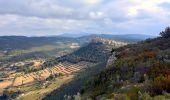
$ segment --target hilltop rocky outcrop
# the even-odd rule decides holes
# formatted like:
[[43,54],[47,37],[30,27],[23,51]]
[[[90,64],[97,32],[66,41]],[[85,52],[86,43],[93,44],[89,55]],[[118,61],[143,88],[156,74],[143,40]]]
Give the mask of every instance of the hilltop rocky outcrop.
[[93,41],[90,42],[95,43],[100,43],[104,44],[111,45],[114,47],[120,47],[128,44],[129,43],[118,41],[113,40],[109,39],[106,39],[98,37],[95,38],[91,40]]
[[[90,42],[95,43],[100,43],[108,45],[110,45],[114,48],[116,48],[124,46],[128,44],[129,43],[118,41],[112,40],[98,37],[95,38],[91,40],[93,41]],[[114,61],[118,58],[116,57],[118,54],[118,52],[114,52],[116,51],[112,52],[112,53],[107,62],[107,63],[106,67],[110,67],[108,66],[113,65]]]

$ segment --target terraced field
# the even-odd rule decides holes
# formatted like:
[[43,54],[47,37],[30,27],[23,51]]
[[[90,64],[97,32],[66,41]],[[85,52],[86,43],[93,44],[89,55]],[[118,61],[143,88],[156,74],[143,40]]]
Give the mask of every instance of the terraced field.
[[16,100],[30,100],[30,96],[32,100],[42,100],[42,98],[43,98],[49,93],[50,93],[56,89],[62,86],[63,85],[68,83],[74,79],[74,75],[70,75],[68,76],[62,76],[57,78],[53,81],[51,81],[49,85],[48,85],[44,88],[40,86],[37,87],[36,85],[27,86],[23,86],[23,87],[19,89],[24,92],[24,93],[17,97]]
[[[74,74],[76,72],[77,72],[82,69],[88,67],[86,66],[92,65],[92,63],[86,62],[80,62],[76,64],[71,63],[67,62],[63,62],[65,63],[61,63],[55,66],[50,68],[46,68],[46,69],[31,73],[27,74],[24,74],[20,76],[15,77],[15,78],[8,81],[5,81],[0,83],[0,89],[3,89],[9,87],[16,87],[24,85],[32,85],[38,82],[42,82],[42,83],[46,81],[46,79],[50,77],[51,76],[59,77],[59,76]],[[9,84],[4,85],[6,82]]]

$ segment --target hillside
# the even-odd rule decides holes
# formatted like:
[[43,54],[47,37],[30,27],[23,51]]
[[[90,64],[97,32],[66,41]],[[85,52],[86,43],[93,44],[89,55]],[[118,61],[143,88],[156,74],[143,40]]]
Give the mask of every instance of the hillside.
[[131,43],[135,43],[146,39],[149,38],[153,38],[157,36],[144,35],[140,34],[131,34],[117,35],[108,35],[102,34],[98,36],[100,36],[100,37],[114,40],[119,41]]
[[[30,49],[18,50],[13,50],[13,56],[7,60],[4,61],[0,64],[3,66],[0,70],[2,74],[0,77],[1,80],[0,85],[1,90],[0,93],[3,96],[0,98],[27,98],[27,100],[30,94],[31,94],[36,98],[42,97],[41,96],[48,93],[53,91],[54,90],[58,91],[59,86],[55,87],[58,84],[53,85],[56,79],[57,80],[61,80],[58,78],[64,77],[63,81],[61,85],[65,84],[65,82],[67,82],[71,81],[72,82],[67,84],[73,84],[71,85],[67,85],[68,88],[76,90],[70,94],[74,94],[80,90],[80,87],[84,85],[85,81],[88,77],[92,75],[92,76],[102,71],[105,67],[104,65],[111,53],[110,52],[113,47],[117,48],[128,44],[126,43],[112,40],[108,39],[98,38],[94,38],[88,44],[84,43],[85,44],[81,46],[83,47],[73,48],[73,52],[71,52],[65,55],[60,54],[62,50],[66,50],[75,46],[79,46],[78,43],[70,43],[66,44],[67,40],[62,41],[65,43],[56,43],[56,45],[50,45],[46,46],[34,47]],[[52,49],[56,52],[55,55],[58,54],[62,55],[58,57],[53,57],[53,54],[49,59],[45,59],[46,57],[42,58],[40,57],[45,55],[44,54],[37,51],[46,52],[51,52]],[[68,91],[64,89],[64,90],[61,97],[62,99],[64,97],[64,93],[68,93]],[[36,57],[34,59],[30,59],[32,55]],[[27,90],[26,88],[34,88],[29,91],[28,89]],[[38,91],[42,93],[37,94],[33,94],[38,92]],[[47,91],[43,88],[47,86]],[[36,86],[40,87],[37,89],[33,87],[38,87]],[[46,92],[41,92],[41,90],[45,91]],[[15,57],[14,55],[15,53],[16,55]],[[51,88],[51,84],[53,88]],[[60,82],[56,82],[59,83],[60,85]],[[50,86],[48,89],[49,84]]]
[[[0,36],[0,61],[17,61],[22,59],[23,60],[33,58],[47,58],[51,56],[56,57],[54,56],[59,57],[66,54],[71,52],[80,47],[84,45],[86,45],[94,38],[98,37],[98,35],[87,35],[89,36],[75,37],[77,38],[69,37],[54,36],[44,37],[35,37],[17,36]],[[37,56],[34,56],[35,55]]]
[[109,39],[115,40],[118,41],[128,42],[132,43],[144,40],[148,38],[153,38],[157,36],[155,36],[140,34],[141,35],[137,34],[130,34],[118,35],[104,34],[93,34],[91,33],[92,34],[88,33],[75,34],[78,36],[74,36],[76,35],[72,33],[68,34],[70,33],[66,34],[60,35],[62,37],[66,37],[77,38],[81,40],[86,40],[90,39],[90,40],[96,37],[104,38]]
[[[86,80],[90,78],[88,77],[94,76],[100,72],[105,69],[105,65],[107,60],[111,53],[110,52],[113,46],[112,44],[110,44],[107,42],[105,41],[109,41],[112,42],[113,40],[104,39],[100,38],[101,39],[97,38],[97,41],[92,40],[90,43],[82,47],[74,52],[70,54],[59,58],[52,61],[51,62],[51,63],[58,62],[63,62],[67,61],[70,62],[75,63],[83,61],[94,63],[96,64],[95,66],[91,66],[75,77],[75,80],[74,80],[58,89],[57,89],[45,97],[44,100],[57,100],[55,99],[63,100],[65,97],[73,95],[77,93],[83,85],[85,85]],[[117,48],[121,46],[126,45],[126,42],[125,44],[117,45],[114,45],[114,49],[115,48]],[[117,41],[116,44],[118,44],[123,43]],[[46,64],[49,65],[49,64],[50,63]],[[71,98],[73,99],[72,96]],[[114,43],[115,44],[115,40]],[[66,95],[68,96],[65,96]]]
[[65,61],[67,61],[75,63],[80,61],[84,61],[97,62],[102,60],[106,60],[108,56],[109,52],[110,51],[105,50],[108,48],[104,45],[99,43],[100,44],[96,43],[92,43],[88,44],[89,45],[83,47],[76,51],[70,54],[63,57],[56,59],[60,62]]
[[[162,34],[162,37],[160,37],[152,39],[148,39],[144,41],[140,42],[136,44],[130,44],[126,46],[118,48],[119,49],[114,49],[113,54],[114,57],[110,57],[110,61],[112,61],[109,65],[106,70],[103,71],[88,81],[85,86],[81,89],[81,96],[82,100],[91,99],[104,100],[108,99],[125,100],[165,100],[169,99],[170,87],[170,53],[170,37],[166,35],[166,37],[165,38]],[[165,34],[169,34],[170,32],[165,30]]]
[[97,38],[92,39],[90,43],[82,47],[74,52],[70,54],[56,59],[60,62],[67,61],[75,63],[80,61],[84,61],[97,62],[105,61],[107,60],[110,53],[110,50],[113,48],[117,48],[128,44],[124,42],[121,42],[108,39],[101,38],[97,37]]
[[[66,84],[62,83],[61,86],[50,90],[52,93],[48,95],[45,99],[49,100],[49,98],[54,99],[53,96],[58,96],[58,99],[61,99],[65,98],[64,95],[70,96],[74,95],[82,89],[81,94],[83,90],[86,95],[88,95],[85,90],[88,86],[86,88],[86,81],[89,80],[89,77],[98,76],[101,71],[105,70],[107,61],[113,52],[113,50],[118,53],[121,60],[118,59],[116,64],[123,63],[125,62],[120,62],[125,59],[130,59],[131,55],[138,55],[137,53],[142,53],[142,48],[140,52],[139,49],[143,47],[148,49],[153,48],[152,45],[157,45],[162,38],[151,39],[141,42],[137,44],[130,44],[126,42],[113,40],[108,38],[103,38],[99,36],[94,36],[94,38],[86,36],[88,37],[81,41],[82,37],[74,39],[70,38],[61,38],[53,37],[54,40],[48,39],[52,37],[35,37],[40,39],[45,38],[48,40],[41,44],[39,39],[36,45],[33,43],[36,41],[32,41],[27,48],[20,47],[14,48],[7,53],[11,57],[2,63],[7,64],[3,68],[7,69],[11,73],[6,73],[1,69],[4,75],[1,79],[10,79],[10,81],[4,80],[10,83],[7,87],[11,86],[11,88],[7,89],[9,92],[12,87],[11,83],[18,88],[26,88],[22,85],[31,85],[30,88],[38,85],[38,87],[44,86],[43,84],[47,82],[51,75],[54,75],[59,73],[58,67],[54,67],[60,63],[64,64],[67,62],[72,63],[73,67],[69,64],[64,73],[70,70],[71,74],[75,78],[68,81],[70,82]],[[15,94],[20,95],[23,93],[28,95],[20,97],[25,98],[31,93],[33,96],[33,92],[37,93],[42,90],[45,91],[45,90],[41,88],[35,89],[31,92],[28,90],[20,91],[21,92],[14,91],[14,98],[16,98]],[[50,53],[50,59],[42,59],[43,63],[38,66],[37,69],[34,68],[33,61],[37,64],[36,59],[42,58],[46,58],[45,54],[47,54],[47,52]],[[80,62],[84,62],[93,63],[94,67],[87,63],[88,67],[82,70],[82,64],[80,67],[76,67]],[[64,50],[71,50],[59,56],[56,54],[60,54]],[[32,63],[24,59],[29,59],[33,57],[34,55],[35,62],[32,58]],[[165,45],[169,45],[167,41],[170,41],[165,38]],[[12,75],[15,76],[15,73],[19,73],[16,77],[8,77]],[[126,79],[133,76],[126,74],[127,75]],[[92,82],[87,84],[92,84],[93,88],[95,88],[95,84],[94,86]],[[133,67],[127,72],[131,73]],[[166,46],[160,45],[159,49]],[[28,37],[20,37],[22,42],[22,38],[30,38]],[[53,84],[53,80],[52,82],[51,79],[49,84]],[[24,64],[21,66],[16,66],[19,64]],[[112,68],[113,64],[108,68]],[[62,73],[62,75],[67,76],[68,74],[66,75]],[[78,48],[71,48],[77,46]],[[59,93],[61,89],[63,92]],[[58,81],[58,77],[54,77],[57,79]],[[75,90],[73,91],[70,93],[71,90]],[[125,55],[124,56],[124,52],[126,52]],[[126,54],[127,52],[127,58],[126,58]],[[42,84],[37,84],[40,82]],[[44,95],[42,94],[36,96]],[[81,47],[79,47],[79,43]],[[72,74],[72,72],[76,72],[74,73]],[[110,77],[108,74],[108,78]],[[93,91],[91,94],[93,95]],[[133,59],[129,60],[132,61]],[[86,96],[82,96],[85,97],[86,99]],[[168,48],[163,48],[166,49]],[[64,68],[66,67],[61,67]]]
[[[10,50],[19,49],[27,49],[33,47],[48,45],[50,44],[51,45],[56,43],[57,42],[69,43],[74,42],[81,44],[88,43],[92,40],[91,39],[98,37],[120,41],[124,40],[123,37],[125,36],[118,36],[123,38],[121,39],[117,38],[117,36],[114,38],[113,39],[114,35],[99,35],[93,34],[95,35],[85,35],[84,37],[84,35],[80,37],[67,37],[60,35],[62,36],[57,36],[41,37],[34,37],[18,36],[0,36],[0,51]],[[131,40],[131,38],[128,39]],[[139,42],[141,40],[140,38]],[[133,39],[132,40],[133,42]]]
[[18,36],[1,36],[0,39],[0,50],[6,50],[21,49],[27,49],[33,47],[47,45],[51,44],[51,45],[56,43],[57,42],[65,42],[65,43],[74,41],[75,40],[71,38],[57,37],[34,37]]
[[[128,43],[134,43],[138,41],[143,40],[148,37],[151,37],[152,39],[152,36],[141,35],[139,39],[137,36],[138,35],[107,35],[103,34],[99,35],[95,34],[91,35],[89,34],[85,34],[87,35],[83,35],[80,37],[67,37],[60,35],[62,36],[58,36],[40,37],[35,37],[17,36],[0,36],[0,60],[9,59],[9,58],[13,60],[13,58],[18,58],[18,56],[22,58],[27,57],[27,55],[31,55],[35,54],[40,55],[38,54],[42,55],[37,57],[41,57],[42,56],[47,57],[49,54],[49,56],[54,55],[56,51],[66,50],[67,51],[72,51],[70,49],[72,49],[82,46],[89,43],[92,39],[97,38],[101,38],[113,40],[121,42],[119,41],[122,41]],[[71,48],[69,49],[68,49],[69,46]],[[59,54],[56,55],[59,56]],[[32,58],[34,58],[33,56]],[[75,44],[77,45],[74,45]]]
[[101,43],[96,43],[90,42],[92,43],[87,44],[75,51],[67,55],[65,55],[61,57],[53,59],[49,59],[51,60],[45,62],[43,65],[43,67],[47,68],[45,67],[49,66],[48,67],[58,63],[59,62],[65,62],[65,61],[73,63],[77,63],[81,61],[86,61],[96,63],[102,61],[106,61],[108,58],[110,54],[110,49],[112,49],[108,46]]

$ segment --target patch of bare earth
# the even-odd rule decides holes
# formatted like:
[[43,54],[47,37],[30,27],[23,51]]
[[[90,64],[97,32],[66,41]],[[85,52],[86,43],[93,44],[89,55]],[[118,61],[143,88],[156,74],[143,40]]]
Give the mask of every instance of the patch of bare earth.
[[20,95],[17,99],[18,100],[31,100],[29,99],[34,100],[40,100],[45,96],[50,93],[54,90],[58,88],[64,84],[68,83],[69,82],[74,79],[74,76],[72,75],[68,75],[70,76],[63,76],[55,79],[55,81],[54,81],[48,86],[44,88],[32,91],[27,92]]

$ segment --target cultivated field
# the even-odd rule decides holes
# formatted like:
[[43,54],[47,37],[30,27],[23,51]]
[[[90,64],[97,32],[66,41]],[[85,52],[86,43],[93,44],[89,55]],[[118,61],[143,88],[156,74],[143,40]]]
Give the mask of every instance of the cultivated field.
[[24,93],[19,96],[16,100],[30,100],[30,96],[32,100],[40,100],[49,93],[56,89],[60,87],[61,85],[66,84],[71,81],[72,81],[74,76],[72,75],[68,75],[70,76],[62,76],[58,78],[57,78],[44,88],[35,88],[35,86],[26,86],[21,88],[21,91],[25,91]]
[[61,63],[54,66],[50,68],[46,68],[46,69],[30,73],[26,74],[22,73],[23,74],[17,74],[17,75],[12,77],[12,80],[11,77],[7,80],[2,82],[0,82],[0,85],[1,93],[3,89],[10,87],[17,87],[33,85],[37,83],[46,83],[48,78],[52,76],[56,78],[60,78],[62,76],[67,76],[72,75],[76,72],[77,72],[82,69],[88,67],[86,66],[92,65],[92,63],[86,62],[80,62],[76,64],[71,63],[67,62],[63,62],[65,63]]

